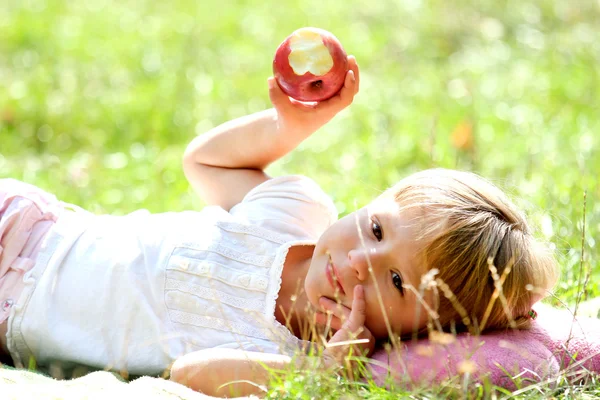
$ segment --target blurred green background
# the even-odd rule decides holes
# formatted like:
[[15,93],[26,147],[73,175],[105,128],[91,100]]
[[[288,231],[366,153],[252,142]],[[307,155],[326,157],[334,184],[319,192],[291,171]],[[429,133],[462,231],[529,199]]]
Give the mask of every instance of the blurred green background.
[[[266,85],[275,48],[290,33],[301,26],[316,26],[332,31],[361,65],[361,92],[352,106],[269,171],[274,174],[301,173],[313,177],[333,197],[342,215],[362,206],[382,190],[413,171],[434,166],[474,170],[501,186],[528,212],[540,235],[554,244],[564,275],[556,291],[570,304],[575,300],[583,244],[585,254],[584,271],[591,270],[589,296],[599,295],[600,257],[596,240],[600,231],[600,102],[600,0],[453,0],[360,1],[286,0],[175,0],[164,2],[149,0],[4,0],[0,2],[0,177],[14,177],[40,186],[64,200],[99,213],[123,214],[143,207],[155,212],[199,208],[203,204],[194,197],[181,171],[181,156],[188,141],[221,122],[269,107]],[[585,237],[582,244],[584,191],[587,195]]]

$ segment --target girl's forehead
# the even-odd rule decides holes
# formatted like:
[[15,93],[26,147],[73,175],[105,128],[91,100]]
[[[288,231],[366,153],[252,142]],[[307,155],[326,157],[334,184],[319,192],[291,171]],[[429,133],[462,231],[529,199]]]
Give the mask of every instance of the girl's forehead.
[[386,228],[406,232],[409,230],[416,240],[425,239],[424,234],[431,225],[438,225],[434,222],[439,220],[432,215],[429,215],[425,209],[417,204],[402,204],[395,200],[394,196],[383,196],[373,200],[366,208],[367,217],[377,216],[382,223],[386,224]]
[[366,206],[366,208],[369,214],[379,214],[383,213],[388,215],[393,218],[396,217],[405,219],[414,217],[418,212],[419,207],[415,207],[416,204],[412,204],[405,202],[398,202],[393,195],[387,195],[384,193]]
[[369,210],[392,211],[397,211],[399,208],[399,204],[395,201],[394,197],[384,193],[379,196],[370,202],[366,207]]

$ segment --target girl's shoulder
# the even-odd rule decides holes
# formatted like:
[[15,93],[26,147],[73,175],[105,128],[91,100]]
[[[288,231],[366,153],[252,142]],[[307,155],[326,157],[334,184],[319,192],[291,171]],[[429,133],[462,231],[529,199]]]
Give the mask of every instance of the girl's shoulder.
[[243,218],[254,224],[271,226],[275,226],[277,231],[287,228],[294,230],[301,229],[306,233],[298,238],[316,238],[329,226],[337,220],[337,211],[332,200],[314,180],[302,175],[290,175],[270,179],[252,189],[241,202],[236,205],[230,210],[230,214],[238,218]]

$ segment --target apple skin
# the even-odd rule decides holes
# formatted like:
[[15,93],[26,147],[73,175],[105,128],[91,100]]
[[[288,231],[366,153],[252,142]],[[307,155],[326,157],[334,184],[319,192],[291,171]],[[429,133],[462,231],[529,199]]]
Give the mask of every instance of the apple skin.
[[[331,33],[322,29],[309,27],[296,30],[282,42],[276,50],[273,62],[273,71],[275,79],[283,92],[290,97],[303,102],[317,102],[329,99],[337,94],[343,86],[348,68],[348,60],[347,55],[339,40]],[[298,67],[298,61],[294,65],[294,60],[300,60],[301,67]],[[316,61],[316,65],[309,65]]]

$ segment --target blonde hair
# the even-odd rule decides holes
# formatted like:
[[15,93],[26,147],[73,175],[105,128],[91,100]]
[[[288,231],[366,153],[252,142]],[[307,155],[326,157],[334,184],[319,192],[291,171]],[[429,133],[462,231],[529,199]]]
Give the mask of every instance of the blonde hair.
[[438,269],[435,279],[436,285],[430,285],[437,293],[433,305],[439,315],[439,323],[444,328],[453,326],[458,330],[468,329],[477,333],[483,330],[512,327],[521,329],[529,327],[531,320],[529,314],[532,304],[544,297],[544,293],[555,284],[558,274],[557,266],[551,251],[533,236],[525,217],[500,189],[473,173],[441,169],[431,169],[414,174],[404,179],[388,191],[402,208],[417,208],[419,212],[415,222],[420,233],[417,239],[423,241],[420,258],[428,270]]

